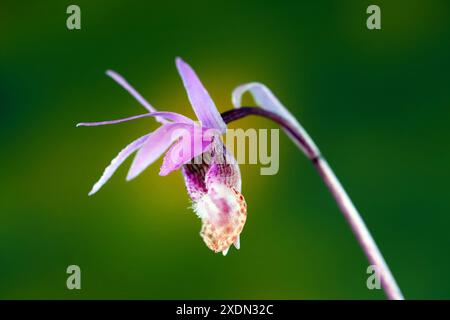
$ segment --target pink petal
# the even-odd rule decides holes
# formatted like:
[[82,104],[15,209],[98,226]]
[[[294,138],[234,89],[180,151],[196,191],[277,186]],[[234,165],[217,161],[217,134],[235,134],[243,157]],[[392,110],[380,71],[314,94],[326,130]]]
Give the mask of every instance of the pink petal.
[[204,127],[217,129],[223,133],[226,131],[226,125],[223,120],[214,103],[209,94],[192,68],[180,58],[176,58],[176,64],[189,98],[191,104],[199,120]]
[[[277,114],[285,119],[300,131],[307,141],[310,146],[315,150],[318,155],[319,151],[315,144],[301,125],[296,119],[281,103],[271,91],[271,90],[261,83],[255,82],[251,83],[243,84],[234,89],[232,95],[232,102],[235,108],[240,108],[242,97],[246,92],[250,93],[258,106],[266,110]],[[285,131],[297,145],[302,149],[304,148],[298,143],[296,139],[293,139],[289,132]]]
[[142,146],[148,137],[150,135],[146,135],[137,139],[128,145],[113,159],[108,167],[104,171],[101,177],[94,185],[92,189],[89,193],[89,195],[93,195],[95,193],[106,183],[116,170],[127,158],[130,155]]
[[183,165],[189,162],[189,161],[205,152],[210,146],[214,136],[201,128],[195,126],[189,133],[189,134],[182,137],[180,141],[174,144],[165,155],[159,174],[163,176],[167,175],[171,172],[178,169]]
[[153,132],[150,135],[145,142],[145,144],[141,147],[134,160],[127,176],[127,180],[131,180],[137,176],[164,153],[170,145],[187,131],[192,129],[192,125],[181,123],[171,123],[163,125]]
[[[109,70],[105,73],[109,76],[114,80],[126,90],[142,105],[150,112],[156,112],[157,110],[130,85],[123,77],[114,71],[110,70]],[[168,121],[163,118],[157,116],[156,120],[161,123],[167,123]]]
[[172,112],[152,112],[144,114],[129,117],[115,120],[104,121],[98,122],[85,122],[76,124],[77,127],[82,126],[96,126],[116,124],[133,120],[145,117],[151,116],[162,117],[166,119],[171,120],[175,122],[183,123],[194,124],[194,121],[180,114]]

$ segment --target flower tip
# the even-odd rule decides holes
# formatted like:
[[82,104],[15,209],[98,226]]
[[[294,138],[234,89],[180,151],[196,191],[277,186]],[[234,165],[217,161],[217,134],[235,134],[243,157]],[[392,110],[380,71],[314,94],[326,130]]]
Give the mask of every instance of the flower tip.
[[112,70],[108,69],[109,70],[106,70],[105,74],[111,77],[117,74],[116,73],[116,72]]
[[239,250],[240,248],[240,236],[238,236],[236,240],[233,244],[234,244],[235,248]]
[[228,252],[230,247],[226,248],[226,249],[222,251],[223,256],[226,256]]
[[160,176],[166,176],[172,171],[170,171],[165,168],[161,167],[159,173]]
[[97,193],[103,184],[102,184],[98,182],[94,184],[94,185],[88,194],[88,196],[92,196],[93,194]]
[[175,60],[175,62],[177,66],[181,64],[185,64],[185,61],[180,57],[176,57]]
[[163,163],[163,164],[160,168],[159,175],[162,176],[166,176],[170,174],[172,172],[179,169],[182,166],[180,165],[172,166],[168,166]]
[[130,181],[134,179],[138,174],[136,174],[130,170],[127,175],[126,177],[126,181]]
[[190,73],[194,73],[194,72],[189,64],[180,57],[176,57],[175,61],[176,65],[177,68],[180,74]]
[[137,177],[139,174],[143,172],[146,167],[144,167],[140,164],[136,162],[136,158],[135,158],[133,163],[132,163],[131,167],[128,172],[126,177],[126,181],[130,181]]

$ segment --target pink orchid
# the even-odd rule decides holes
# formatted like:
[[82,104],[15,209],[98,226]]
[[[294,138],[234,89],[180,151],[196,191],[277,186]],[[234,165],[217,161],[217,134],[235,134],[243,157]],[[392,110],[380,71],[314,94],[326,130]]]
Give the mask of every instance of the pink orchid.
[[[345,217],[370,263],[378,268],[381,283],[389,299],[404,299],[402,294],[385,260],[358,211],[331,168],[314,142],[297,120],[265,85],[255,82],[244,84],[236,88],[232,94],[232,101],[235,109],[219,114],[214,103],[191,67],[178,57],[176,64],[182,79],[190,101],[200,123],[199,124],[184,116],[173,112],[158,112],[135,90],[119,75],[111,71],[107,73],[135,97],[150,113],[117,120],[92,123],[80,123],[81,126],[92,126],[118,123],[148,116],[155,117],[162,125],[155,131],[137,139],[123,149],[105,170],[101,178],[94,186],[89,194],[94,194],[106,182],[125,159],[134,152],[138,151],[127,177],[128,180],[136,177],[167,150],[159,175],[164,175],[181,168],[189,195],[193,202],[193,208],[202,221],[201,235],[207,246],[215,252],[221,252],[226,255],[232,243],[239,249],[239,238],[246,220],[247,205],[241,193],[241,180],[239,168],[233,156],[228,153],[220,138],[226,131],[226,123],[252,115],[261,116],[278,123],[311,161]],[[245,107],[241,105],[241,98],[246,91],[251,94],[258,107]]]
[[176,65],[199,123],[178,113],[170,112],[159,112],[142,97],[124,78],[111,70],[106,73],[134,96],[149,112],[148,113],[117,120],[86,123],[80,123],[76,126],[94,126],[114,124],[149,116],[153,117],[162,124],[156,130],[133,141],[122,150],[104,171],[102,176],[94,185],[89,195],[96,193],[111,177],[119,166],[133,153],[137,152],[127,176],[127,181],[134,178],[165,153],[164,159],[160,171],[160,175],[164,176],[173,171],[181,168],[189,195],[193,203],[194,210],[202,221],[201,236],[208,247],[215,252],[222,252],[225,256],[233,243],[239,250],[240,242],[240,235],[246,220],[246,203],[241,193],[241,178],[239,168],[234,158],[226,149],[219,136],[226,132],[227,127],[210,96],[191,67],[181,59],[177,57]]

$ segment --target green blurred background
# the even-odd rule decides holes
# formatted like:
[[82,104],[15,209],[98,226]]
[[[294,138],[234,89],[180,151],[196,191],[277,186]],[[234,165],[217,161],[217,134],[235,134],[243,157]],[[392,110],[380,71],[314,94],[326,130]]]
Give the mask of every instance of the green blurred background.
[[[227,258],[210,252],[199,237],[200,222],[191,210],[181,175],[177,172],[165,177],[158,176],[160,160],[134,181],[124,182],[129,159],[97,195],[90,197],[86,195],[107,164],[128,142],[158,126],[149,118],[115,126],[92,128],[75,128],[76,122],[112,119],[141,113],[146,110],[103,73],[112,68],[125,76],[156,108],[193,115],[173,62],[180,55],[195,68],[222,112],[231,108],[230,94],[235,85],[254,80],[266,83],[302,122],[324,153],[361,212],[407,298],[419,299],[450,298],[450,207],[448,182],[450,178],[449,119],[450,30],[448,1],[111,1],[0,2],[0,103],[1,107],[0,264],[0,298],[67,299],[122,298],[130,299],[226,299],[230,298],[297,299],[384,299],[382,291],[366,289],[368,263],[339,210],[311,165],[287,138],[281,134],[279,174],[260,177],[258,165],[242,166],[243,191],[250,209],[239,252],[232,248]],[[66,267],[72,263],[82,267],[82,291],[66,289]],[[66,27],[66,7],[71,4],[80,5],[82,30],[69,32]],[[382,16],[382,30],[371,31],[366,28],[368,4],[379,4]],[[267,120],[250,118],[234,123],[232,127],[275,127]]]

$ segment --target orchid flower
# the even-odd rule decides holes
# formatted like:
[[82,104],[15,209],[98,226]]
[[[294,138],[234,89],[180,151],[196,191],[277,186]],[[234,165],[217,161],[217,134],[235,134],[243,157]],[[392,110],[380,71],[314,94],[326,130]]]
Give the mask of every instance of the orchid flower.
[[184,177],[187,190],[192,201],[194,210],[202,221],[201,236],[208,247],[215,252],[221,252],[226,255],[232,243],[238,250],[240,246],[240,236],[246,220],[246,203],[241,193],[241,177],[237,162],[227,150],[220,138],[221,134],[225,133],[227,127],[210,96],[191,67],[181,59],[177,57],[176,65],[199,123],[178,113],[158,111],[143,98],[124,78],[111,70],[106,73],[133,95],[149,112],[145,114],[117,120],[86,123],[80,123],[76,126],[94,126],[114,124],[149,116],[153,117],[162,124],[156,130],[133,141],[122,150],[104,171],[102,176],[94,185],[89,195],[96,193],[111,177],[120,165],[133,153],[137,152],[127,176],[127,180],[133,179],[165,153],[162,165],[160,169],[160,175],[164,176],[175,170],[181,169]]
[[[227,128],[226,123],[251,115],[261,116],[270,119],[279,124],[310,160],[334,198],[370,263],[375,266],[383,288],[389,299],[403,299],[403,296],[384,258],[355,206],[314,142],[293,115],[285,108],[268,87],[260,83],[254,82],[240,85],[232,92],[232,101],[235,108],[220,114],[208,93],[191,67],[178,57],[176,64],[191,103],[199,123],[180,114],[166,111],[160,113],[152,106],[124,79],[113,71],[106,72],[139,101],[147,109],[148,113],[117,120],[88,123],[79,123],[78,126],[92,126],[114,124],[150,116],[162,124],[158,129],[135,140],[123,149],[106,169],[88,195],[94,194],[106,183],[116,170],[132,153],[137,152],[127,176],[127,180],[133,179],[165,153],[160,173],[163,177],[173,171],[180,169],[183,175],[188,193],[192,201],[194,210],[202,221],[201,236],[208,247],[215,252],[221,252],[226,255],[232,243],[238,250],[240,246],[240,235],[246,221],[247,209],[245,200],[241,193],[241,178],[239,168],[234,158],[226,149],[221,139]],[[241,105],[242,96],[247,92],[251,94],[258,107],[247,107]]]

